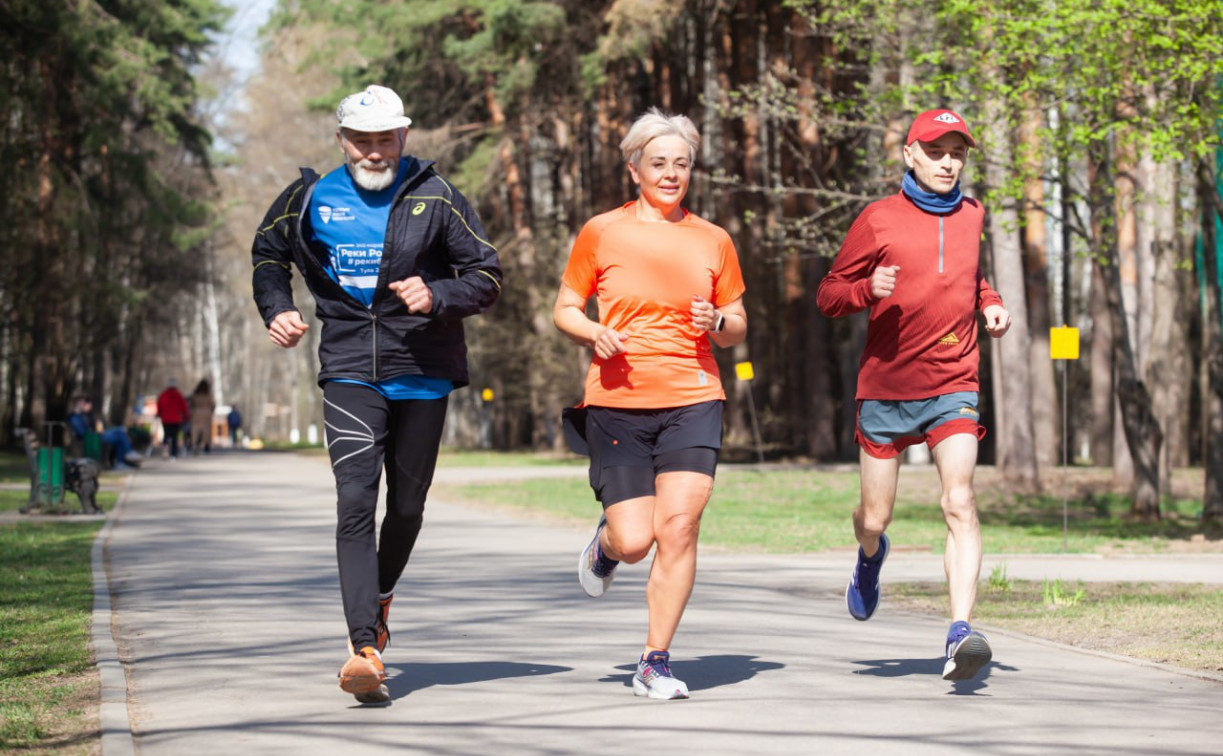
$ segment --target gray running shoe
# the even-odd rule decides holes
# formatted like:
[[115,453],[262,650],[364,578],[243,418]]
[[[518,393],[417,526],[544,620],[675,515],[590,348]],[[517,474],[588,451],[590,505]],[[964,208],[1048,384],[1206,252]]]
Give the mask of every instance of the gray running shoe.
[[580,555],[578,565],[578,574],[580,583],[587,596],[598,597],[602,595],[614,580],[615,572],[615,562],[609,569],[601,568],[598,556],[599,552],[598,545],[601,532],[606,525],[606,517],[601,517],[594,537]]
[[686,684],[674,677],[669,666],[669,651],[653,651],[639,660],[638,668],[633,680],[634,694],[660,700],[686,699],[690,696]]

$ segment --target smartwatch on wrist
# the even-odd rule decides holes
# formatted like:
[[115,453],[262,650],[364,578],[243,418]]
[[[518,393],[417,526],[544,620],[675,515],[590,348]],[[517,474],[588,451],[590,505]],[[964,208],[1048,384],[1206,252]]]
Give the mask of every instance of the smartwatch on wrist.
[[725,328],[725,319],[723,314],[719,311],[715,311],[716,315],[716,319],[711,331],[716,332],[722,332]]

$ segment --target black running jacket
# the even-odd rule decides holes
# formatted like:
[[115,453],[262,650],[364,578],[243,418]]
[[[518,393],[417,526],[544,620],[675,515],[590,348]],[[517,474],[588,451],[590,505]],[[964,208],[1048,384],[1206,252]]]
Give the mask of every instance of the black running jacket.
[[[462,194],[440,177],[430,162],[406,156],[407,179],[400,185],[389,217],[376,292],[370,308],[349,294],[325,272],[329,254],[323,245],[310,241],[309,199],[319,176],[312,169],[301,168],[301,177],[288,186],[270,207],[256,234],[252,248],[254,298],[266,327],[281,311],[296,310],[291,287],[292,268],[295,264],[316,301],[316,313],[322,326],[319,342],[319,384],[338,377],[372,383],[409,374],[451,379],[460,387],[469,382],[462,318],[482,312],[494,303],[500,292],[502,274],[496,249],[487,241],[481,223]],[[421,276],[432,293],[433,309],[427,314],[411,314],[387,284],[413,276]]]

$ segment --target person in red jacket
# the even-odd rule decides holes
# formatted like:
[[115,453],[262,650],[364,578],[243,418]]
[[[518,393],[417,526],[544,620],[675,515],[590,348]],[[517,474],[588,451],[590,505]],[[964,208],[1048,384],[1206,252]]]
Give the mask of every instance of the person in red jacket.
[[167,386],[157,398],[157,412],[162,424],[171,459],[177,458],[178,454],[179,435],[183,424],[189,419],[190,410],[185,398],[177,386],[176,378],[170,378]]
[[962,196],[958,183],[970,149],[976,146],[963,119],[954,111],[939,109],[918,114],[909,130],[903,153],[907,170],[899,193],[868,205],[853,223],[829,273],[818,287],[817,304],[825,316],[840,317],[870,309],[867,341],[860,361],[857,394],[859,409],[855,438],[860,447],[861,500],[852,517],[859,546],[857,563],[847,587],[846,600],[851,617],[865,621],[874,614],[880,599],[879,573],[891,546],[884,531],[892,518],[902,450],[921,442],[928,444],[942,484],[941,504],[948,530],[944,559],[953,621],[947,635],[944,680],[972,679],[993,657],[987,638],[969,626],[983,552],[972,481],[983,427],[978,422],[977,312],[982,313],[987,334],[998,339],[1010,328],[1011,319],[998,294],[986,282],[978,266],[985,211],[977,200]]

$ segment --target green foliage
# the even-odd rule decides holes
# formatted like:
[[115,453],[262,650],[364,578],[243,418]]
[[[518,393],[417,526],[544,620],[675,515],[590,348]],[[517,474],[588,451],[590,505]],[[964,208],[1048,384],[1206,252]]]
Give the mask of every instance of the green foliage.
[[[0,277],[0,340],[8,345],[1,396],[14,396],[10,381],[30,386],[27,403],[44,402],[53,414],[97,367],[122,361],[142,338],[154,343],[158,335],[133,326],[200,280],[197,248],[175,248],[186,227],[201,225],[207,216],[197,198],[206,192],[208,134],[194,113],[199,95],[194,74],[202,55],[230,12],[217,0],[108,0],[104,2],[45,3],[16,0],[1,8],[0,57],[0,100],[8,125],[0,139],[0,190],[12,219],[0,232],[9,272]],[[46,369],[36,373],[28,366],[43,359]],[[163,296],[144,297],[152,290]]]
[[564,28],[564,12],[559,6],[545,2],[519,2],[515,0],[489,0],[479,3],[471,3],[467,11],[472,17],[473,33],[466,37],[448,36],[443,43],[443,50],[473,82],[482,82],[487,76],[496,75],[498,94],[503,100],[514,101],[528,92],[534,84],[538,69],[535,59],[545,46],[552,44]]
[[1013,587],[1013,583],[1007,574],[1007,567],[1003,564],[998,564],[993,567],[987,581],[987,590],[992,593],[1005,593],[1011,591]]
[[588,95],[607,81],[607,71],[622,62],[633,64],[649,58],[651,52],[666,41],[669,33],[685,10],[684,3],[659,3],[648,0],[621,0],[610,3],[602,16],[601,31],[591,50],[584,52],[580,59],[581,79],[584,93]]
[[[1073,0],[1051,3],[1028,0],[945,0],[932,4],[936,27],[957,39],[960,44],[929,47],[912,58],[920,71],[914,96],[931,101],[959,102],[972,113],[984,113],[986,102],[997,102],[1005,120],[998,132],[1005,135],[1056,107],[1068,124],[1058,131],[1044,123],[1039,130],[1039,143],[1065,157],[1083,155],[1090,146],[1113,138],[1145,147],[1159,159],[1174,161],[1205,154],[1217,140],[1212,127],[1221,112],[1218,90],[1210,85],[1223,71],[1223,16],[1216,1],[1176,2],[1169,0]],[[1021,181],[1041,167],[1020,151],[1010,169],[1020,180],[993,189],[1001,196],[1020,197]]]
[[496,179],[492,174],[491,169],[497,157],[498,146],[501,136],[501,130],[495,130],[487,134],[475,144],[474,148],[458,166],[451,176],[452,182],[465,196],[481,196],[487,191],[488,185]]
[[1051,608],[1072,607],[1078,604],[1086,595],[1086,589],[1080,586],[1072,594],[1067,592],[1062,580],[1059,578],[1052,581],[1045,579],[1044,584],[1044,604]]
[[[492,94],[501,107],[511,110],[521,107],[545,68],[545,61],[567,32],[565,10],[559,3],[546,1],[482,0],[435,2],[431,0],[397,3],[363,0],[340,4],[311,0],[290,6],[283,4],[268,28],[298,23],[334,24],[346,33],[335,34],[319,53],[314,63],[332,68],[341,78],[344,93],[376,81],[395,88],[416,114],[427,114],[427,124],[434,128],[452,119],[475,120],[487,117],[487,95]],[[333,107],[336,97],[328,97],[318,103],[319,107]]]

